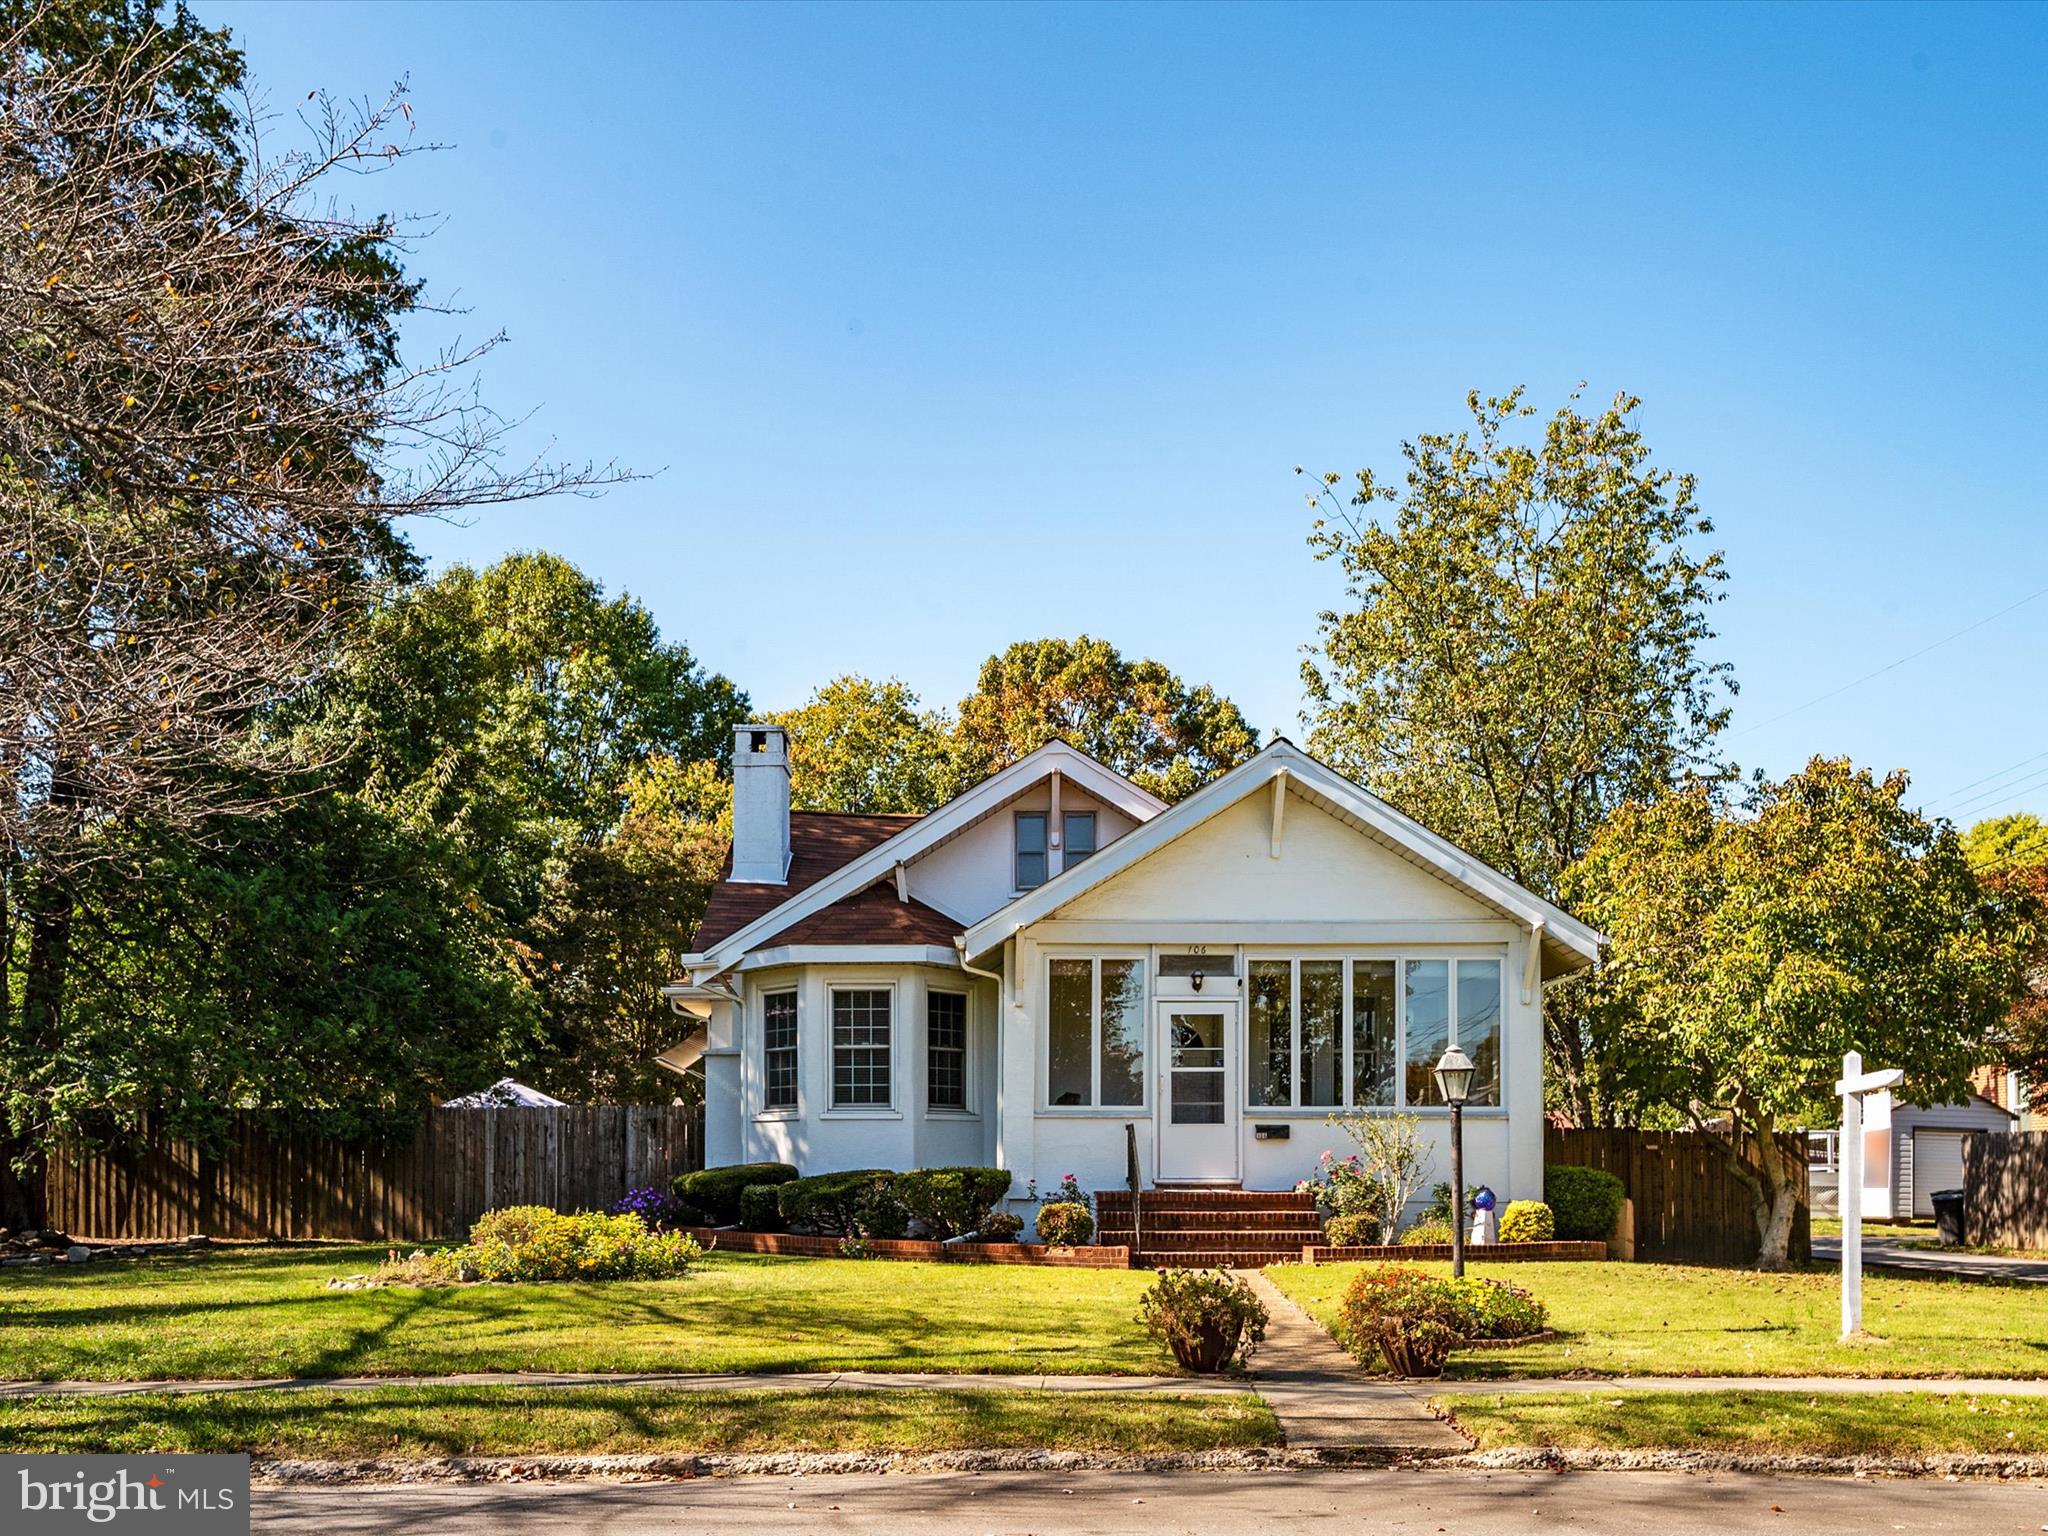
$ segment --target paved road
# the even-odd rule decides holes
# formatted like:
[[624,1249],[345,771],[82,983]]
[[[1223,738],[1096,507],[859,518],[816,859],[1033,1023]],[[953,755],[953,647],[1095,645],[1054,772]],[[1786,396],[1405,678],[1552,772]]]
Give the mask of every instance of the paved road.
[[392,1489],[258,1490],[254,1526],[269,1536],[402,1532],[407,1536],[487,1529],[495,1536],[601,1531],[607,1536],[686,1536],[823,1531],[854,1536],[925,1536],[1036,1532],[1235,1536],[1252,1531],[1326,1529],[1344,1536],[1449,1531],[1461,1536],[1533,1536],[1557,1530],[1588,1536],[1741,1536],[1760,1531],[1786,1536],[1821,1530],[1934,1533],[2036,1533],[2048,1525],[2048,1484],[1896,1482],[1617,1472],[1571,1474],[1392,1471],[1041,1475],[837,1476],[625,1485],[577,1484]]
[[[1992,1279],[2048,1284],[2048,1261],[1968,1252],[1903,1247],[1902,1239],[1865,1229],[1863,1237],[1865,1267],[1941,1275],[1953,1278]],[[1810,1243],[1814,1260],[1839,1264],[1841,1244],[1838,1238],[1814,1237]]]

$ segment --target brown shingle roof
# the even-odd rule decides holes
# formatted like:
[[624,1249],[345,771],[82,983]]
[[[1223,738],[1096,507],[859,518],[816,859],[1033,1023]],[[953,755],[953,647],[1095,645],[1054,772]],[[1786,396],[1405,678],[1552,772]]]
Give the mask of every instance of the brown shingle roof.
[[950,948],[964,926],[919,900],[899,901],[891,884],[884,883],[867,888],[805,918],[762,943],[761,947],[788,944],[922,944]]
[[[692,947],[700,951],[725,939],[921,818],[914,815],[881,815],[791,811],[792,861],[786,885],[732,882],[730,853],[725,866],[726,877],[713,887]],[[960,928],[953,924],[943,942],[949,943]],[[836,906],[805,922],[824,919]],[[811,942],[845,942],[849,940],[815,939]]]

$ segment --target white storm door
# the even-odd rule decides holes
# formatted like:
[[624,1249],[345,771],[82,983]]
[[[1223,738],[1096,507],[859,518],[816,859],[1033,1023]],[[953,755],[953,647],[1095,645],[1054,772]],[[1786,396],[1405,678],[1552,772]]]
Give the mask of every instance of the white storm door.
[[1239,1177],[1240,1051],[1236,1003],[1185,999],[1157,1003],[1157,1033],[1161,1080],[1157,1114],[1158,1134],[1156,1180],[1233,1181]]

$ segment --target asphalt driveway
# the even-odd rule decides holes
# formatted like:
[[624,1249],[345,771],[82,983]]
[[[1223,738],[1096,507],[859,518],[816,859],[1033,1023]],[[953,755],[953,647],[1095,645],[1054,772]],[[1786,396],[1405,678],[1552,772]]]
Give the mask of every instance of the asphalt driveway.
[[[1973,1279],[1989,1279],[2048,1284],[2048,1259],[2017,1258],[1958,1250],[1944,1250],[1902,1246],[1909,1241],[1926,1241],[1924,1232],[1910,1239],[1866,1228],[1863,1234],[1863,1255],[1865,1267]],[[1810,1244],[1814,1261],[1840,1263],[1841,1239],[1815,1236]]]

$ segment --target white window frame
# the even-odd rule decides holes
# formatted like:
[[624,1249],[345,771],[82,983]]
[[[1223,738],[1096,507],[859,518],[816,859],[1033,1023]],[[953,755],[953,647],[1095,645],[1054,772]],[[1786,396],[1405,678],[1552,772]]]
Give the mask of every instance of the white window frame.
[[[1464,944],[1379,950],[1324,950],[1295,946],[1245,946],[1242,959],[1246,1060],[1241,1093],[1245,1118],[1322,1117],[1336,1111],[1449,1117],[1448,1106],[1409,1102],[1407,1090],[1408,1026],[1406,967],[1412,961],[1444,961],[1447,965],[1448,1038],[1457,1040],[1457,968],[1460,961],[1493,961],[1499,978],[1500,1105],[1466,1104],[1464,1112],[1468,1118],[1505,1117],[1510,1079],[1508,955],[1505,949]],[[1340,1029],[1343,1105],[1307,1106],[1301,1103],[1301,1012],[1300,961],[1344,961]],[[1389,962],[1394,963],[1395,1049],[1395,1091],[1392,1105],[1356,1105],[1349,1102],[1355,1093],[1356,1068],[1352,1019],[1355,967],[1360,962]],[[1252,1103],[1249,1026],[1252,1015],[1251,971],[1254,964],[1289,962],[1290,1073],[1288,1103],[1279,1106]]]
[[[899,1078],[902,1068],[900,989],[894,980],[858,980],[849,978],[833,980],[827,984],[823,1032],[826,1074],[824,1118],[867,1119],[901,1119]],[[889,1053],[888,1076],[889,1100],[883,1104],[840,1104],[836,1098],[836,1069],[835,1008],[837,995],[858,992],[883,992],[889,998],[889,1021],[887,1049]]]
[[[802,988],[796,981],[758,989],[754,1011],[756,1024],[755,1035],[758,1042],[759,1086],[757,1120],[784,1120],[802,1118],[804,1098],[802,1071],[804,1053],[801,1045],[803,1014]],[[766,1033],[767,1007],[769,998],[790,995],[795,1003],[796,1042],[793,1048],[796,1059],[796,1095],[794,1104],[772,1105],[768,1102],[769,1080],[768,1060],[769,1050]]]
[[[1082,1118],[1139,1118],[1150,1114],[1154,1043],[1150,1037],[1153,1004],[1156,999],[1156,970],[1148,946],[1086,949],[1048,949],[1041,958],[1040,1044],[1037,1053],[1037,1113],[1048,1116]],[[1139,1037],[1143,1054],[1139,1100],[1136,1104],[1103,1106],[1101,1098],[1102,1014],[1102,965],[1106,961],[1131,961],[1143,967],[1143,994],[1140,1004]],[[1050,1102],[1051,1010],[1052,968],[1055,961],[1090,961],[1089,1059],[1089,1103],[1078,1105],[1055,1105]]]
[[[927,985],[925,992],[926,1006],[924,1040],[923,1103],[927,1117],[945,1119],[978,1119],[977,1096],[975,1092],[975,1011],[973,990],[963,986]],[[962,1103],[956,1106],[934,1106],[930,1100],[931,1044],[930,998],[941,995],[959,997],[962,1001],[962,1043],[961,1047]]]

